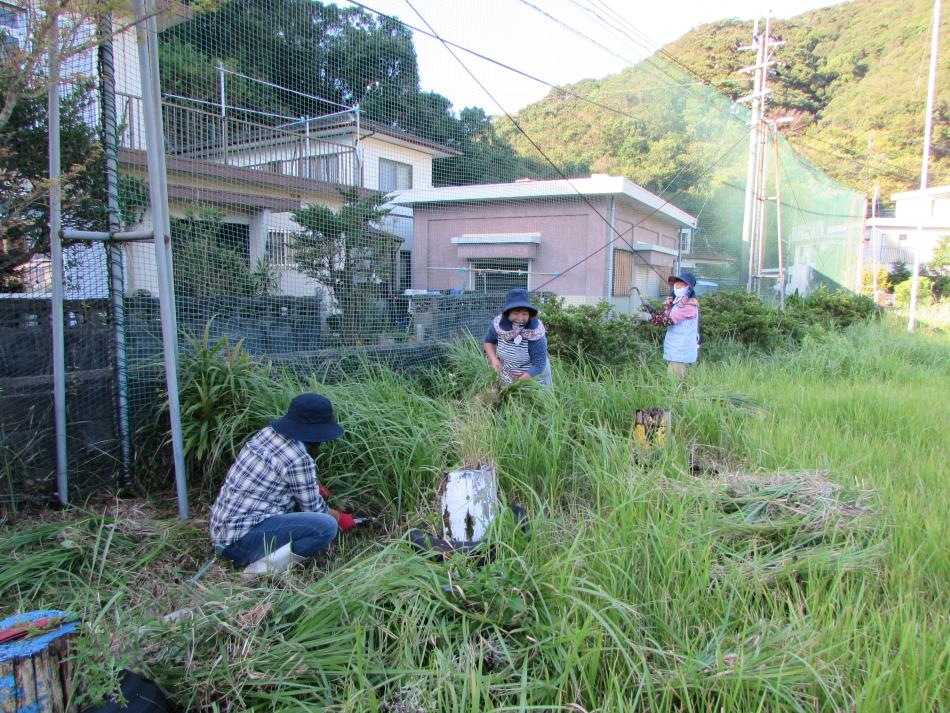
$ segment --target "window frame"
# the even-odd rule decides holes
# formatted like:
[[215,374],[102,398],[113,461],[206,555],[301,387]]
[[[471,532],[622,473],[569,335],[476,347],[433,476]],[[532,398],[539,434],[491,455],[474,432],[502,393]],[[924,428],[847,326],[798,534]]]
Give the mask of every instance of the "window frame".
[[[395,160],[389,158],[379,157],[378,183],[378,187],[381,192],[387,193],[399,190],[407,190],[413,188],[413,168],[412,164]],[[384,166],[391,166],[393,185],[389,186],[384,184],[384,175],[388,178],[389,174],[384,170]],[[406,186],[399,186],[399,173],[400,169],[405,169],[406,175]]]

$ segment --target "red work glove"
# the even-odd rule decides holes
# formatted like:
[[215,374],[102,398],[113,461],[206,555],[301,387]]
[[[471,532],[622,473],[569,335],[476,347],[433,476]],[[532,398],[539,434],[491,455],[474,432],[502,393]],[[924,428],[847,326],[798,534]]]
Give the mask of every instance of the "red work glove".
[[353,516],[349,514],[341,512],[337,520],[339,529],[345,532],[355,527],[355,522]]
[[331,495],[330,491],[322,484],[318,483],[318,490],[321,497],[325,500],[330,499]]

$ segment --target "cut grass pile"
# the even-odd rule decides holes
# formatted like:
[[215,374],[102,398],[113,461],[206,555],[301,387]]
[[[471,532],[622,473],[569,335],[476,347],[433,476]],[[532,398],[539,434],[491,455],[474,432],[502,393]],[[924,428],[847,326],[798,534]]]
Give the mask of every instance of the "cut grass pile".
[[[950,358],[945,338],[907,335],[886,325],[867,325],[787,354],[702,364],[681,387],[657,370],[608,371],[560,365],[552,393],[528,386],[495,391],[477,345],[460,346],[445,366],[412,379],[382,372],[361,381],[318,388],[332,397],[348,435],[317,453],[319,467],[339,506],[383,516],[379,529],[345,536],[332,552],[278,578],[246,582],[227,566],[216,564],[195,587],[186,583],[208,556],[203,520],[175,523],[172,508],[144,509],[121,500],[11,525],[0,533],[0,598],[4,612],[45,607],[71,609],[84,615],[83,635],[76,645],[90,700],[111,686],[115,669],[125,665],[155,677],[189,710],[389,711],[393,712],[558,710],[923,711],[950,710],[950,585],[947,401],[933,395],[950,392]],[[437,563],[412,552],[402,534],[432,516],[439,473],[475,453],[495,461],[503,494],[532,513],[530,538],[500,520],[492,533],[496,558],[483,566],[459,554]],[[236,442],[283,406],[300,386],[287,378],[244,393],[240,425],[221,423],[226,438]],[[655,457],[636,453],[631,434],[636,408],[672,407],[674,442]],[[220,461],[230,445],[211,440],[204,445]],[[696,443],[704,445],[707,468],[696,468]]]

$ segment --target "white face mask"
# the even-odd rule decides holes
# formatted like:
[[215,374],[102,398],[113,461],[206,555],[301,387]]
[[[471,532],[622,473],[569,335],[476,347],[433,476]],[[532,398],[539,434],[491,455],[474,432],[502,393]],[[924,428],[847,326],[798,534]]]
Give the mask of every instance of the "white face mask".
[[673,288],[673,292],[676,297],[682,297],[689,293],[689,289],[688,286],[683,288]]

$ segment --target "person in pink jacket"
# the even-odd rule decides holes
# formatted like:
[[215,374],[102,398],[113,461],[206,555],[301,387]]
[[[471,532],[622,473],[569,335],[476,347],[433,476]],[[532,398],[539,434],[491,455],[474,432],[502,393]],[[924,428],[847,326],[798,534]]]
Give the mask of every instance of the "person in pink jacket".
[[666,299],[663,311],[658,311],[651,316],[653,323],[667,327],[663,352],[664,358],[668,363],[668,371],[679,378],[684,378],[687,365],[697,362],[699,343],[699,302],[695,295],[696,277],[688,271],[668,277],[668,283],[672,289],[673,295]]

